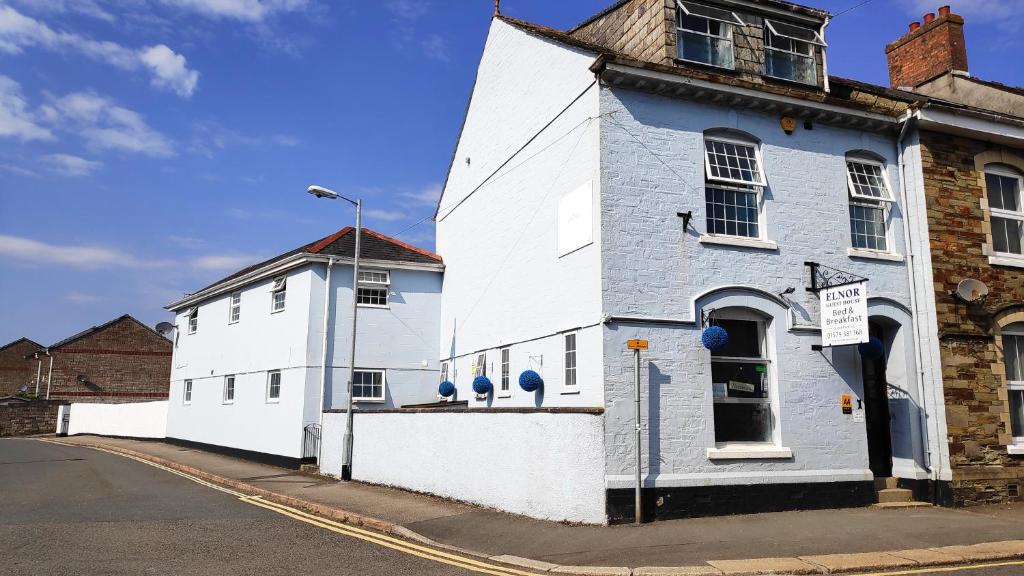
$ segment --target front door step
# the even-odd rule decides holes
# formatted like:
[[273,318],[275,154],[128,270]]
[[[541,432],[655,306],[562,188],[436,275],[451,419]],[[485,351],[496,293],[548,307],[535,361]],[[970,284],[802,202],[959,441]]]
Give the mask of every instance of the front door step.
[[884,477],[882,478],[875,478],[875,483],[877,498],[877,502],[874,506],[880,508],[898,508],[921,507],[931,506],[931,503],[921,502],[917,502],[913,500],[913,491],[911,490],[898,487],[898,479],[893,477]]

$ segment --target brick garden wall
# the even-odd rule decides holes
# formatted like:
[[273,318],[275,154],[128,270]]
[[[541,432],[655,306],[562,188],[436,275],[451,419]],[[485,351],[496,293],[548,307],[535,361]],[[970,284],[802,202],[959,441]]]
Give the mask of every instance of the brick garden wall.
[[0,397],[8,396],[17,393],[22,385],[26,384],[30,385],[29,393],[34,393],[34,386],[37,373],[37,361],[33,359],[26,359],[25,356],[34,352],[40,348],[36,343],[27,340],[23,340],[0,350]]
[[61,402],[39,400],[23,404],[14,404],[7,406],[0,406],[0,437],[23,436],[54,433],[56,429],[57,412]]
[[[130,402],[167,399],[169,389],[172,349],[172,342],[127,317],[94,333],[55,349],[50,399],[60,399],[78,402]],[[85,375],[86,383],[78,381],[78,375]]]
[[[1024,484],[1024,457],[1008,455],[1006,447],[1010,442],[1008,395],[999,334],[999,326],[1024,319],[1024,269],[990,265],[985,245],[991,242],[985,199],[983,165],[990,161],[1012,161],[1013,157],[1024,157],[1024,151],[998,150],[987,144],[966,139],[922,132],[921,145],[937,312],[955,503],[963,505],[1008,501],[1008,484]],[[990,288],[988,299],[980,306],[968,306],[950,296],[959,281],[969,277],[981,280]]]

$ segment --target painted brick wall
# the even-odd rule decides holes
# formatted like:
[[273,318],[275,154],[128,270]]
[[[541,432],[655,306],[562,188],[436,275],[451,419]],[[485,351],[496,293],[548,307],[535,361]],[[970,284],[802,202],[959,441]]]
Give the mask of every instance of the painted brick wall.
[[[172,349],[171,341],[130,319],[122,319],[94,333],[51,351],[54,357],[49,399],[64,399],[79,402],[125,402],[143,399],[166,399],[169,390]],[[48,367],[44,359],[43,373],[44,383]],[[78,375],[85,375],[87,382],[79,382]]]
[[[978,171],[979,153],[998,162],[1001,150],[985,143],[933,133],[921,132],[921,159],[928,214],[932,266],[934,271],[934,291],[946,405],[950,462],[953,467],[954,496],[958,505],[1007,501],[1007,484],[1024,482],[1024,457],[1008,455],[1006,447],[1010,442],[1008,397],[998,333],[1000,323],[1024,320],[1024,269],[989,264],[985,248],[990,230],[987,220],[983,172]],[[990,288],[989,296],[981,307],[967,306],[950,296],[958,282],[966,278],[978,278]],[[1005,160],[1024,157],[1024,150],[1006,150]]]
[[0,397],[16,394],[22,385],[28,384],[30,394],[35,392],[35,382],[37,374],[37,361],[33,359],[26,359],[25,356],[39,350],[40,346],[33,342],[25,340],[12,344],[0,351]]

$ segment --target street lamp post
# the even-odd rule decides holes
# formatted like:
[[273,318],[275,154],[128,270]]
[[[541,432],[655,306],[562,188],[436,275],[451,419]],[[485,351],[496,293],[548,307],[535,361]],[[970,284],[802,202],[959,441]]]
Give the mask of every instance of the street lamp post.
[[[351,342],[349,361],[349,375],[347,385],[347,399],[346,424],[343,439],[342,480],[351,480],[353,444],[353,388],[354,384],[358,299],[358,281],[360,257],[361,231],[361,200],[352,200],[326,188],[314,185],[309,187],[307,192],[319,198],[336,199],[342,199],[356,207],[356,220],[352,288],[352,309]],[[322,380],[320,398],[319,417],[322,435],[324,384]],[[325,358],[323,370],[326,370],[326,331],[325,334]],[[318,465],[321,461],[319,455],[320,448],[318,446]],[[329,299],[329,294],[324,296]],[[322,447],[322,438],[320,443]]]

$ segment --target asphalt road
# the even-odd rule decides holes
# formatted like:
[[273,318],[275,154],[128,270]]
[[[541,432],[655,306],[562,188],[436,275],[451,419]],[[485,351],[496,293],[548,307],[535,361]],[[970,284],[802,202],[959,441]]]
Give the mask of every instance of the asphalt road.
[[[28,439],[0,439],[0,575],[239,574],[282,575],[466,575],[472,572],[346,536],[243,502],[237,497],[128,458],[86,448],[61,446]],[[921,576],[1006,576],[1024,574],[1024,565],[913,573]]]
[[243,502],[237,498],[176,475],[124,457],[85,448],[66,447],[27,439],[0,439],[0,575],[238,574],[283,575],[466,575],[474,572],[409,555],[319,528]]

